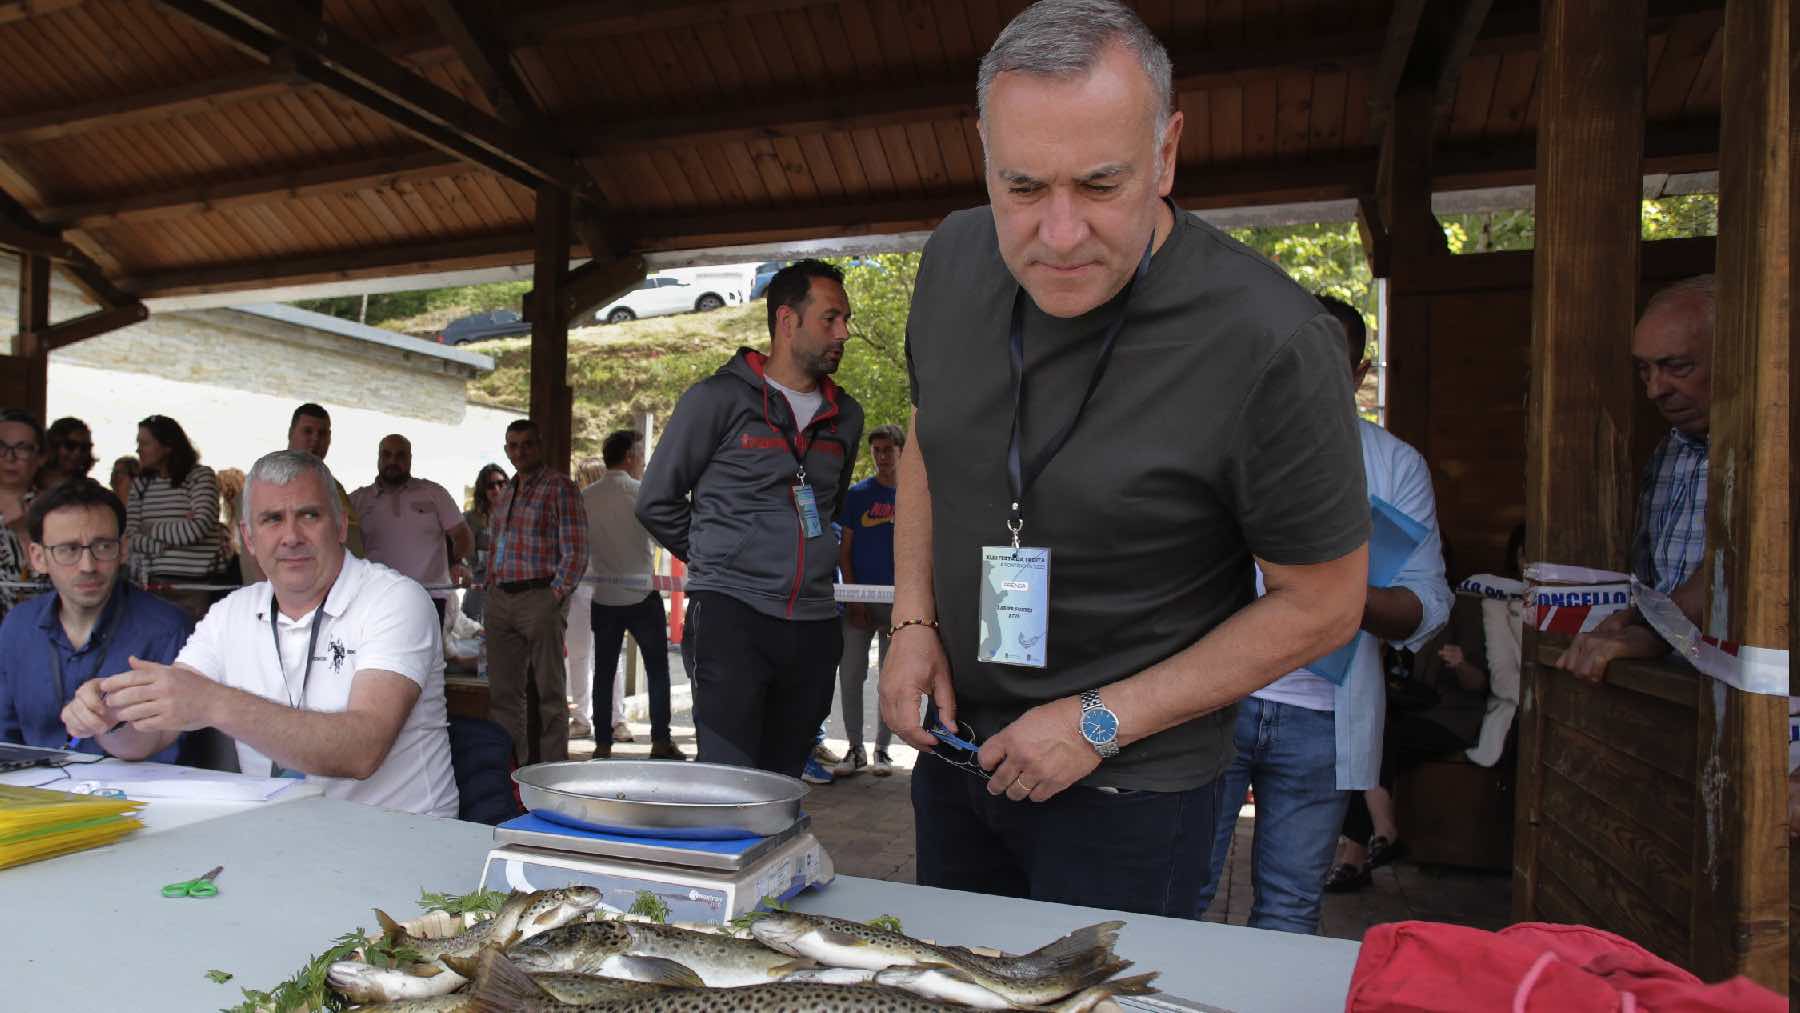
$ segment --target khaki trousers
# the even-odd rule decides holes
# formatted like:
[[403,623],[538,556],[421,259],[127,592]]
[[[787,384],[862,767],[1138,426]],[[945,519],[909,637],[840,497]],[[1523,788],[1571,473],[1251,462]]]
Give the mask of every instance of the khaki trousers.
[[[513,593],[494,588],[489,592],[485,614],[491,718],[512,737],[517,764],[563,761],[568,758],[567,674],[563,655],[567,608],[548,587]],[[534,708],[536,721],[536,739],[529,730]]]

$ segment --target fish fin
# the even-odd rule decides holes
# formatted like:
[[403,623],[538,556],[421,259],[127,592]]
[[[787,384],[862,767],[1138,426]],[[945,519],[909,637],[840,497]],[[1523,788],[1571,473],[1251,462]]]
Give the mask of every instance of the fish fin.
[[390,916],[378,908],[373,910],[377,920],[383,932],[383,938],[390,940],[403,940],[411,938],[405,929]]
[[641,980],[660,985],[678,988],[705,988],[705,982],[696,972],[686,965],[668,958],[635,955],[631,958],[638,973],[646,975]]
[[479,969],[479,956],[474,957],[453,955],[444,955],[438,959],[444,966],[466,978],[472,980],[476,977]]
[[1159,976],[1157,971],[1129,978],[1116,979],[1091,986],[1047,1008],[1055,1013],[1089,1013],[1099,1008],[1102,1003],[1118,995],[1144,995],[1158,991],[1150,983]]
[[479,1013],[511,1013],[533,1003],[556,1002],[553,996],[545,990],[524,971],[506,958],[499,948],[491,945],[483,948],[473,993],[474,1009]]
[[861,937],[828,925],[822,925],[814,928],[820,940],[828,944],[840,946],[861,947],[870,945],[869,941]]
[[1110,952],[1116,944],[1118,933],[1126,923],[1116,920],[1096,924],[1075,930],[1067,935],[1023,956],[1029,958],[1055,960],[1072,955],[1080,955],[1097,948]]
[[771,967],[768,972],[770,978],[778,980],[784,976],[800,970],[807,970],[820,966],[817,961],[807,958],[799,958]]

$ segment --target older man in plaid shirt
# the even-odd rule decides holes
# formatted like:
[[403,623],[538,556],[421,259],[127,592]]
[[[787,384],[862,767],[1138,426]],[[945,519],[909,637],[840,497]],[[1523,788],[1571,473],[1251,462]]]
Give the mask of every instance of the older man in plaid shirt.
[[[546,466],[537,423],[521,419],[507,426],[505,448],[516,473],[504,488],[493,515],[494,550],[488,573],[489,596],[485,614],[491,718],[511,734],[519,764],[567,760],[568,755],[567,676],[563,652],[569,598],[587,565],[587,519],[578,488],[570,478]],[[538,726],[536,739],[529,735],[528,699],[535,688]]]
[[[1704,589],[1701,562],[1704,548],[1710,412],[1710,369],[1716,306],[1714,277],[1709,274],[1686,279],[1659,291],[1649,303],[1632,336],[1632,357],[1646,393],[1672,427],[1647,464],[1642,482],[1631,560],[1634,574],[1644,583],[1670,595],[1692,621],[1699,622]],[[1577,636],[1556,664],[1587,680],[1601,681],[1612,659],[1660,657],[1670,649],[1633,608],[1610,615],[1590,633]]]

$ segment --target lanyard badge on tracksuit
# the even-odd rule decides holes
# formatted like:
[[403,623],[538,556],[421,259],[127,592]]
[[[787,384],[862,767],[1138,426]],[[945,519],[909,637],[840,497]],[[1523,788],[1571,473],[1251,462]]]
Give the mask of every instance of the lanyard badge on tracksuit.
[[814,492],[807,479],[805,456],[808,441],[796,418],[790,402],[788,414],[795,427],[791,435],[784,427],[770,423],[781,434],[785,443],[796,462],[796,470],[790,491],[804,535],[808,539],[820,536],[823,530]]
[[1025,387],[1023,330],[1026,296],[1022,286],[1016,291],[1011,313],[1010,340],[1013,413],[1007,460],[1010,502],[1007,526],[1011,536],[1009,545],[981,547],[981,581],[978,610],[979,628],[978,661],[1039,668],[1046,667],[1051,549],[1020,545],[1023,524],[1022,503],[1033,482],[1066,444],[1104,376],[1119,333],[1128,314],[1132,290],[1148,270],[1155,237],[1151,239],[1125,292],[1118,314],[1106,330],[1086,391],[1073,416],[1031,460],[1023,460],[1022,407]]

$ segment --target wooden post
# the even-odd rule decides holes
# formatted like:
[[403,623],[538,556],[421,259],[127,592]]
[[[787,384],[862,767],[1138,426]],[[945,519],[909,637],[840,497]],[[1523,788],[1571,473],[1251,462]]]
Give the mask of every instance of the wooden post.
[[[1643,0],[1558,0],[1542,7],[1536,190],[1536,246],[1533,265],[1532,372],[1527,436],[1526,503],[1529,559],[1624,569],[1632,534],[1635,484],[1630,465],[1631,429],[1636,392],[1629,352],[1638,289],[1646,12]],[[1543,803],[1544,719],[1541,680],[1569,677],[1538,665],[1536,637],[1527,631],[1521,692],[1518,810],[1516,824],[1514,911],[1518,919],[1532,919],[1538,910],[1538,825]]]
[[1423,285],[1435,260],[1448,254],[1441,227],[1431,210],[1431,111],[1434,98],[1430,89],[1404,88],[1395,96],[1393,116],[1386,129],[1376,205],[1386,230],[1385,257],[1391,274],[1386,319],[1387,377],[1390,394],[1386,422],[1389,430],[1430,459],[1431,380],[1430,375],[1430,296]]
[[17,332],[13,351],[25,366],[24,400],[16,406],[30,412],[40,420],[44,420],[47,407],[47,371],[48,349],[41,333],[49,327],[51,262],[47,257],[21,254],[19,258],[19,290]]
[[[530,413],[542,436],[548,466],[565,473],[570,473],[572,449],[572,395],[566,381],[568,350],[568,318],[562,311],[533,312],[530,375]],[[537,188],[535,257],[533,284],[535,307],[561,307],[563,300],[562,291],[568,271],[572,215],[569,191],[551,184]]]
[[[1791,215],[1789,181],[1792,136],[1789,52],[1792,10],[1788,0],[1730,0],[1725,17],[1718,252],[1718,309],[1712,363],[1706,566],[1711,580],[1705,631],[1741,644],[1787,649],[1791,643],[1790,384]],[[1746,693],[1714,680],[1701,694],[1697,763],[1704,779],[1696,814],[1694,903],[1691,926],[1696,972],[1709,981],[1740,973],[1779,991],[1789,978],[1786,807],[1786,701],[1779,697]]]

